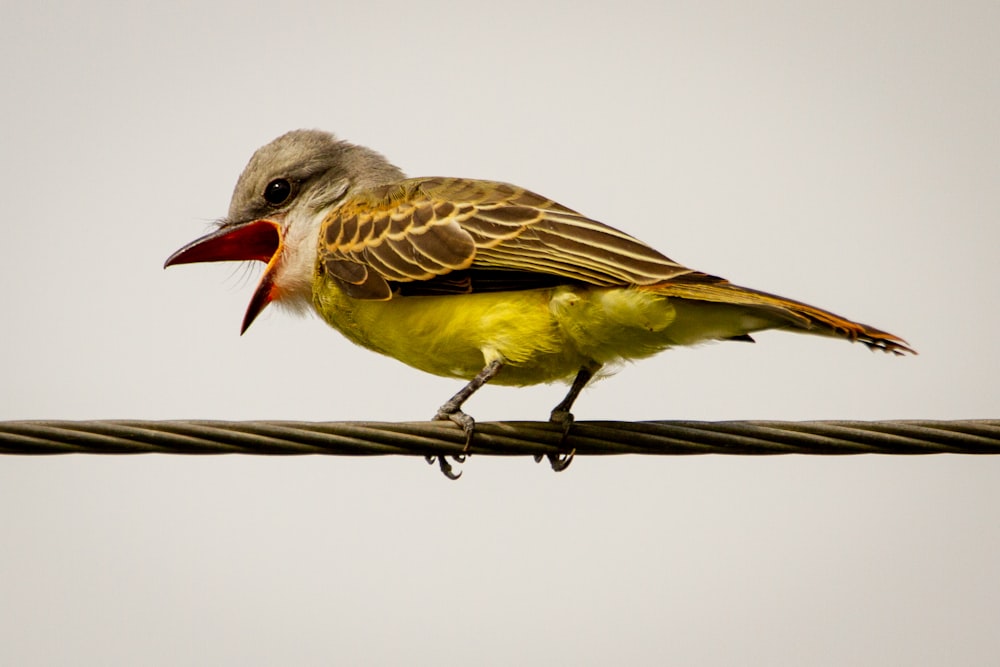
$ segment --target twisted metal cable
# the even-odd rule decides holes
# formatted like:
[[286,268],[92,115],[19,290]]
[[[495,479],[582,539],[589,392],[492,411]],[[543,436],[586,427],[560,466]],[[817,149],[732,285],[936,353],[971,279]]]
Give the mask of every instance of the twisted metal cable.
[[[461,455],[464,447],[464,433],[448,422],[383,423],[379,422],[202,421],[198,420],[153,421],[125,420],[75,421],[0,421],[0,453],[26,455],[167,453],[171,454],[342,455]],[[973,454],[1000,454],[1000,420],[971,420],[949,421],[905,420],[872,422],[846,421],[731,421],[575,422],[563,448],[575,447],[577,455],[645,454],[652,455],[728,454],[739,455],[811,454],[816,455],[880,454],[910,455],[940,453]],[[540,422],[479,422],[467,454],[506,456],[558,454],[562,427]]]

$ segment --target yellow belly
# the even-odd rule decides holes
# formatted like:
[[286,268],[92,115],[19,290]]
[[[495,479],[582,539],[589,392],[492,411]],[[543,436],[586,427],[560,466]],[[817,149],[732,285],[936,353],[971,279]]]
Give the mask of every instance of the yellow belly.
[[492,383],[515,385],[525,385],[571,379],[584,365],[613,363],[624,359],[648,356],[674,344],[665,331],[674,320],[675,310],[667,298],[648,291],[625,288],[593,288],[561,287],[528,291],[436,296],[400,297],[385,301],[358,300],[346,296],[333,280],[321,276],[314,285],[313,300],[318,313],[331,325],[355,343],[397,359],[420,370],[443,376],[470,379],[496,358],[506,365]]

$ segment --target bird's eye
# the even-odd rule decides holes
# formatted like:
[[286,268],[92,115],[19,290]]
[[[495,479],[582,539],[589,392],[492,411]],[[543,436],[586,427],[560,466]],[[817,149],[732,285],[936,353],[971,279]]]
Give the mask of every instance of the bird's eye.
[[288,179],[280,178],[271,181],[265,188],[263,194],[264,199],[269,203],[273,205],[279,205],[285,202],[289,197],[292,191],[292,187]]

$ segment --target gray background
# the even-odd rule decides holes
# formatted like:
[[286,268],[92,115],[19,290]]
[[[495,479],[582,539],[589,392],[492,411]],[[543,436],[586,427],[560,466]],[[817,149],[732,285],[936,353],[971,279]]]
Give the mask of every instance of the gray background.
[[[520,183],[643,239],[686,265],[831,309],[906,337],[922,355],[901,360],[840,342],[779,333],[761,334],[757,345],[721,344],[672,351],[629,367],[585,393],[576,407],[579,419],[997,418],[998,240],[1000,4],[985,3],[442,3],[171,3],[167,5],[5,2],[0,30],[0,174],[3,191],[2,418],[425,420],[458,386],[353,347],[313,317],[302,321],[270,308],[242,339],[237,330],[258,272],[220,264],[161,270],[164,258],[224,214],[235,179],[253,150],[289,128],[320,127],[382,151],[411,175],[462,175]],[[582,458],[561,476],[526,459],[472,458],[460,483],[449,483],[417,458],[144,457],[0,458],[0,664],[611,664],[993,664],[1000,648],[1000,458]],[[486,388],[467,407],[479,419],[545,419],[564,387]]]

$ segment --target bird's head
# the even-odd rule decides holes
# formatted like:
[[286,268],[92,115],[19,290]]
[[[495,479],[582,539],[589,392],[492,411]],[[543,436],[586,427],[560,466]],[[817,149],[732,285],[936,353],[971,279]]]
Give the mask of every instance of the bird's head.
[[242,324],[241,333],[245,331],[264,308],[273,301],[304,310],[311,302],[311,293],[316,264],[319,228],[326,215],[352,192],[400,179],[404,175],[377,152],[339,140],[329,133],[316,130],[296,130],[283,135],[255,152],[236,184],[227,217],[219,222],[217,229],[179,249],[167,259],[164,266],[204,262],[257,260],[265,263],[266,267],[248,307]]

